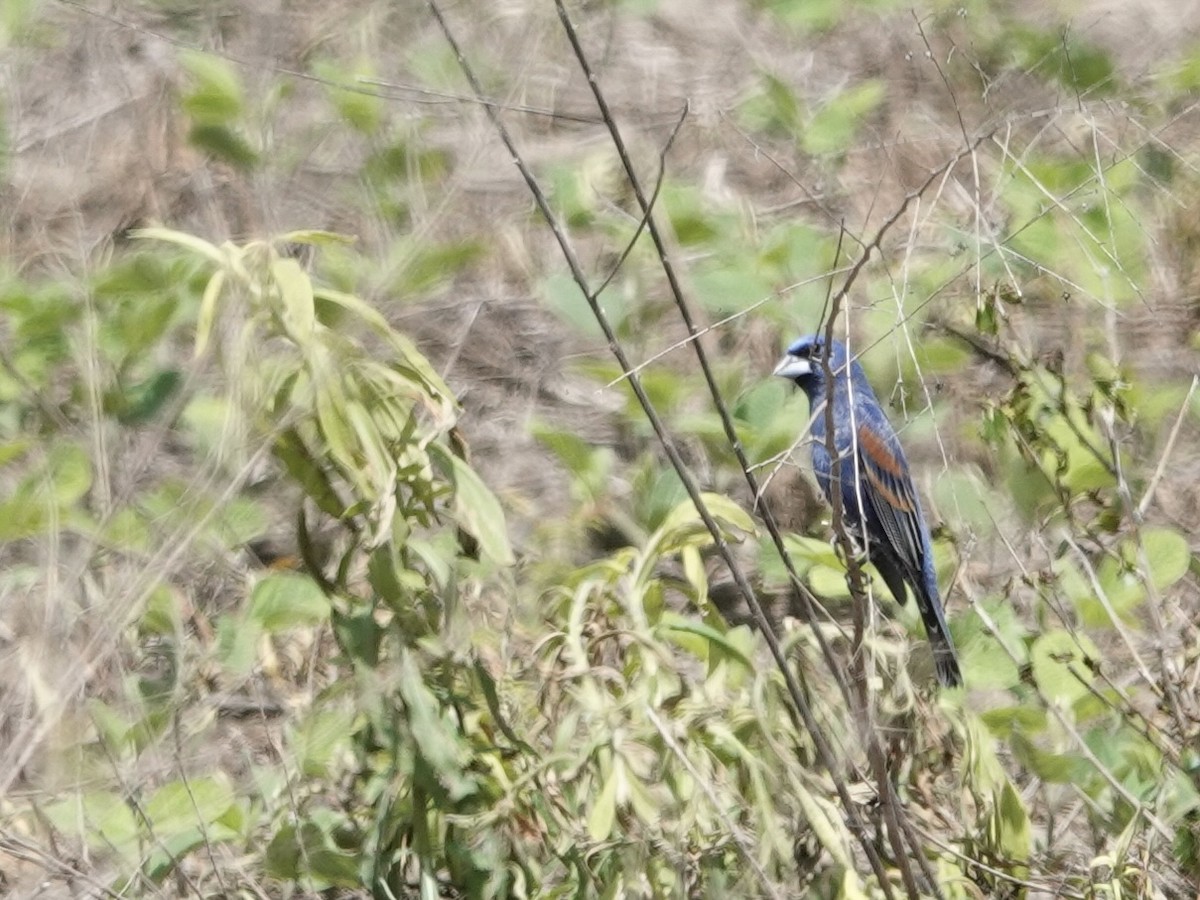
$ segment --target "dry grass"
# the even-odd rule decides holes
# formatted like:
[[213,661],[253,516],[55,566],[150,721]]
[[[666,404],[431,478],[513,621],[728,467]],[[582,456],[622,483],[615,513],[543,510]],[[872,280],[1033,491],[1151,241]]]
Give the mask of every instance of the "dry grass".
[[[374,266],[355,286],[419,343],[462,398],[473,461],[506,501],[518,544],[539,548],[539,524],[570,519],[576,508],[568,477],[530,433],[532,422],[548,422],[629,457],[643,445],[617,414],[617,392],[599,390],[572,365],[605,349],[549,312],[541,299],[545,277],[562,269],[549,232],[533,215],[527,192],[478,106],[470,101],[423,2],[116,4],[46,3],[29,42],[10,49],[1,69],[10,147],[1,199],[0,248],[10,267],[26,272],[81,275],[124,246],[129,227],[157,220],[219,241],[311,227],[352,234]],[[1071,21],[1041,4],[1015,4],[1004,19],[1071,29],[1107,51],[1130,97],[1078,96],[1018,68],[993,81],[972,71],[974,22],[928,24],[924,40],[910,11],[852,11],[828,32],[799,35],[750,3],[665,0],[648,16],[615,4],[590,4],[577,15],[609,102],[647,174],[686,102],[692,110],[670,156],[671,177],[696,186],[709,209],[741,217],[751,242],[779,223],[800,221],[865,240],[933,170],[962,149],[964,129],[994,136],[935,186],[888,234],[876,284],[905,295],[911,263],[944,249],[948,231],[968,250],[935,303],[939,320],[972,323],[978,289],[967,270],[1015,228],[996,203],[1014,169],[1035,152],[1074,150],[1083,160],[1141,155],[1148,146],[1170,158],[1192,187],[1200,146],[1193,108],[1153,117],[1153,75],[1191,48],[1200,15],[1163,0],[1095,5]],[[89,726],[80,711],[88,697],[112,697],[140,656],[123,652],[132,618],[159,581],[179,586],[205,657],[204,619],[244,588],[249,564],[205,546],[198,529],[164,534],[145,559],[119,559],[96,579],[93,546],[54,538],[7,549],[2,562],[29,575],[0,594],[0,821],[71,771],[49,749],[68,745]],[[1152,253],[1137,301],[1118,310],[1053,269],[1015,280],[1024,297],[1002,334],[1009,347],[1027,360],[1060,356],[1069,380],[1086,372],[1087,352],[1102,348],[1151,390],[1186,383],[1200,362],[1194,347],[1199,278],[1191,257],[1200,229],[1187,188],[1153,197],[1157,216],[1140,222]],[[604,208],[633,209],[586,85],[566,47],[551,4],[508,0],[446,9],[531,164],[545,178],[560,170],[584,172]],[[370,144],[333,125],[321,82],[290,77],[318,59],[373,61],[373,81],[394,133],[445,162],[444,176],[405,182],[394,212],[358,178]],[[212,161],[191,147],[176,98],[184,79],[177,54],[188,47],[211,49],[235,63],[254,114],[269,122],[267,165],[251,175]],[[736,112],[769,72],[815,109],[844,88],[874,77],[886,86],[886,98],[840,159],[816,160],[791,136],[750,136]],[[971,466],[985,482],[1001,475],[972,434],[981,407],[1013,386],[1007,371],[972,358],[968,371],[923,381],[917,409],[936,394],[942,418],[905,439],[927,497],[948,470]],[[1029,529],[1011,509],[996,509],[994,534],[958,534],[964,558],[951,610],[1003,594],[1032,628],[1039,576],[1057,555],[1062,533]],[[1104,658],[1175,667],[1177,707],[1142,710],[1149,721],[1180,737],[1196,734],[1200,589],[1191,573],[1167,597],[1157,598],[1158,619],[1134,647],[1113,633]],[[133,449],[118,448],[97,414],[89,439],[100,497],[121,498],[130,484],[178,476],[231,489],[259,476],[253,447],[240,466],[173,446],[172,437],[150,428]],[[4,827],[0,869],[13,896],[91,896],[105,876],[71,851]],[[1192,535],[1200,531],[1200,459],[1194,415],[1186,414],[1146,518]],[[1080,800],[1064,789],[1060,804],[1032,809],[1050,863],[1080,870],[1104,849],[1086,835]],[[273,753],[275,719],[226,720],[213,747],[193,746],[161,769]],[[479,254],[410,297],[396,288],[421,243],[474,243]],[[336,677],[320,661],[327,635],[286,651],[278,687],[300,704]],[[753,321],[707,340],[724,357],[764,374],[784,336]],[[683,333],[675,323],[633,337],[628,348],[640,360],[674,345]],[[577,248],[586,264],[604,272],[614,259],[613,244],[580,227]],[[260,691],[269,676],[248,685],[212,685],[199,674],[193,688],[209,704],[214,690]],[[877,316],[887,297],[853,297],[852,317]],[[794,505],[794,471],[776,483],[775,509]],[[680,244],[674,248],[687,290],[698,258]],[[900,363],[922,335],[900,328],[894,354]],[[1166,413],[1151,452],[1161,454],[1178,407]],[[638,302],[662,303],[663,286],[647,282]],[[145,461],[137,477],[121,469],[123,451]],[[775,284],[774,310],[794,302],[786,284]],[[1159,881],[1164,897],[1185,889],[1169,872]],[[1110,675],[1120,688],[1138,680],[1133,668]],[[1146,859],[1166,858],[1157,844],[1141,848]],[[812,326],[814,310],[802,309],[791,318]],[[690,365],[680,349],[664,365]],[[1033,778],[1018,786],[1044,799]],[[689,447],[689,458],[703,464],[703,447]]]

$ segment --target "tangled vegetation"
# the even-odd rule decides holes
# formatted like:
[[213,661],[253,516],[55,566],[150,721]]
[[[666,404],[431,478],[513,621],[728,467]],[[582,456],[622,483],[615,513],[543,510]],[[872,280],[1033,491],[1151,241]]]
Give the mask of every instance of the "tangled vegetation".
[[[654,2],[520,8],[472,23],[465,7],[332,4],[360,30],[347,47],[314,8],[294,13],[323,34],[294,64],[222,50],[205,6],[164,0],[105,19],[106,34],[170,42],[173,72],[164,112],[188,161],[226,185],[210,203],[149,204],[91,245],[76,229],[107,220],[77,197],[76,218],[35,217],[17,194],[40,141],[9,136],[7,229],[0,295],[0,886],[17,896],[368,897],[1186,897],[1200,878],[1200,593],[1191,537],[1200,526],[1193,278],[1196,139],[1189,132],[1199,58],[1183,53],[1133,78],[1103,44],[1000,3],[924,10],[791,0],[719,6],[774,47],[871,44],[880,64],[840,84],[796,80],[781,63],[736,61],[737,90],[710,109],[660,98],[645,111],[623,66],[673,13]],[[841,553],[827,513],[806,485],[805,400],[767,373],[781,346],[829,321],[852,342],[897,424],[937,521],[934,549],[967,688],[936,691],[919,620]],[[80,7],[14,3],[0,29],[19,62],[71,35]],[[909,158],[909,109],[900,66],[952,121]],[[548,96],[503,60],[528,27],[556,78]],[[505,218],[457,205],[477,181],[505,185]],[[279,229],[255,228],[230,211],[256,185]],[[384,37],[421,22],[404,64],[385,55]],[[575,127],[589,135],[559,153],[538,153]],[[12,121],[38,109],[10,84]],[[323,215],[287,212],[292,186]],[[871,168],[876,139],[893,155],[885,173]],[[903,26],[908,57],[888,59]]]

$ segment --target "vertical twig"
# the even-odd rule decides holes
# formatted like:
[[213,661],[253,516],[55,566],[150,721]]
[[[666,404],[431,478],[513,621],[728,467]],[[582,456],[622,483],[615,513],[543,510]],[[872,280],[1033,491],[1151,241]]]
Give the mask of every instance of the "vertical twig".
[[[689,335],[695,338],[699,332],[654,217],[652,203],[647,200],[621,134],[562,0],[555,0],[559,17],[580,67],[584,73],[644,217],[672,295]],[[861,653],[866,605],[863,573],[850,552],[846,554],[855,602],[855,629],[852,658],[857,660],[858,702],[852,703],[849,687],[827,642],[816,626],[815,601],[793,570],[781,536],[769,510],[763,509],[764,521],[801,597],[803,609],[844,698],[865,713],[870,711]],[[868,720],[864,735],[870,763],[878,781],[889,836],[910,897],[920,892],[908,862],[894,794],[887,773],[883,748]],[[834,300],[828,326],[831,333],[839,307],[874,248],[878,249],[888,230],[926,190],[987,138],[985,134],[968,142],[966,148],[933,172],[919,188],[905,197],[898,210],[884,222],[871,242],[866,244]],[[754,496],[758,496],[758,485],[700,340],[690,342],[730,444]],[[934,894],[942,896],[931,871],[914,840],[912,850]],[[845,549],[849,549],[844,523],[840,522],[840,503],[835,503],[835,527]],[[764,615],[758,623],[763,632],[773,633]],[[829,424],[833,410],[831,403],[824,412]],[[834,428],[827,427],[828,439],[833,442]],[[761,611],[751,605],[757,621]]]
[[[808,703],[783,649],[756,595],[704,501],[694,478],[678,451],[673,439],[644,389],[594,292],[589,287],[587,278],[566,234],[554,214],[537,180],[525,162],[497,111],[492,106],[484,104],[485,111],[530,190],[562,253],[573,279],[580,288],[593,315],[603,332],[610,351],[629,377],[630,387],[709,533],[717,550],[754,617],[782,674],[796,713],[812,738],[814,749],[823,767],[836,774],[836,759],[821,726]],[[886,897],[893,897],[885,866],[867,832],[847,787],[841,779],[835,778],[834,783],[852,829]],[[435,0],[428,0],[431,11],[476,96],[482,100],[484,92]],[[560,15],[569,34],[573,34],[569,19],[560,4]],[[655,235],[652,218],[647,215],[648,226]],[[589,83],[596,84],[589,67]]]

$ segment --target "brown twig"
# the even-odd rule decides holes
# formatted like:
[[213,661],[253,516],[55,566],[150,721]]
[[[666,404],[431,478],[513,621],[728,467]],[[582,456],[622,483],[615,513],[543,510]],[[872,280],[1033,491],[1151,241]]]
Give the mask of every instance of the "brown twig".
[[[833,773],[837,771],[834,755],[816,717],[808,703],[753,589],[706,504],[694,477],[677,449],[675,442],[646,392],[638,375],[631,374],[628,380],[633,393],[710,535],[718,553],[730,571],[739,590],[762,627],[769,648],[784,677],[786,686],[796,710],[813,740],[814,748],[823,766]],[[519,151],[497,111],[486,105],[485,111],[528,187],[590,309],[605,336],[609,349],[625,372],[630,372],[631,364],[582,268],[577,256],[538,182]],[[844,783],[835,781],[848,817],[858,826],[854,830],[886,896],[891,896],[883,863],[871,842]],[[442,14],[436,0],[428,0],[428,5],[473,91],[482,98],[482,87]]]

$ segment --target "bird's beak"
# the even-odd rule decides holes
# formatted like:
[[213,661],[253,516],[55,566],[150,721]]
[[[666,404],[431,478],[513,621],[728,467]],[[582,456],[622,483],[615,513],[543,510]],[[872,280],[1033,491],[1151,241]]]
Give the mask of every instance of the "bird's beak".
[[810,360],[790,355],[785,355],[773,371],[773,375],[789,379],[794,379],[812,374],[812,366]]

